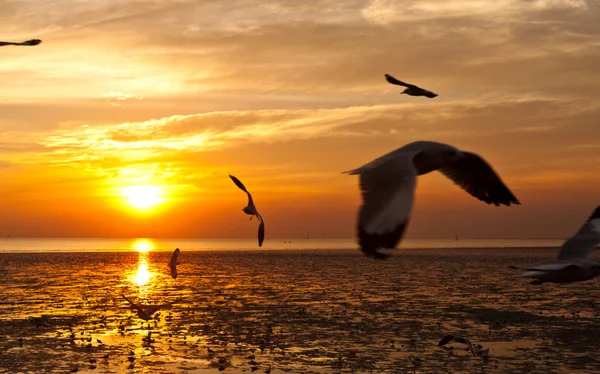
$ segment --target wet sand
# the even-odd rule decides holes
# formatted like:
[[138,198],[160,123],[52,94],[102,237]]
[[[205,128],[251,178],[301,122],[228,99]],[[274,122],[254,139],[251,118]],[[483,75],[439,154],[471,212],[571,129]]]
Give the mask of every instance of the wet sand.
[[[171,252],[129,253],[104,253],[0,254],[0,282],[0,373],[64,373],[77,369],[79,373],[211,373],[262,372],[327,373],[343,372],[404,373],[595,373],[600,371],[599,289],[597,280],[571,285],[531,285],[507,265],[528,265],[555,257],[555,249],[431,249],[403,250],[388,262],[369,260],[356,251],[297,251],[187,252],[183,247],[178,279],[171,279],[167,265]],[[182,299],[170,309],[161,311],[157,321],[144,322],[129,308],[121,293],[137,301],[154,304]],[[453,349],[437,348],[437,342],[448,333],[462,336],[490,351],[488,356],[474,356],[458,343],[449,344]],[[52,314],[52,327],[36,327],[26,317]],[[152,342],[144,341],[150,330]]]

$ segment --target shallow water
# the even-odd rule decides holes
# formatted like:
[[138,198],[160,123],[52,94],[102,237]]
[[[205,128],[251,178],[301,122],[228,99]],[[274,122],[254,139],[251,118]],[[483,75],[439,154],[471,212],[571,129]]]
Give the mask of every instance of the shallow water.
[[[600,371],[598,311],[599,292],[596,281],[567,285],[531,285],[506,266],[531,264],[553,258],[556,250],[544,249],[432,249],[402,250],[389,261],[368,260],[359,251],[236,251],[182,252],[178,279],[171,278],[166,264],[171,254],[166,252],[60,253],[0,253],[0,281],[0,372],[12,373],[67,372],[77,368],[80,373],[175,373],[264,372],[270,367],[273,373],[383,372],[460,373],[594,373]],[[137,301],[153,304],[179,300],[172,308],[161,311],[157,320],[146,323],[130,310],[121,293]],[[489,350],[489,357],[470,355],[461,344],[449,344],[453,349],[437,348],[437,342],[447,334],[460,335]],[[51,313],[52,327],[36,327],[25,318]],[[141,340],[152,330],[153,344]]]

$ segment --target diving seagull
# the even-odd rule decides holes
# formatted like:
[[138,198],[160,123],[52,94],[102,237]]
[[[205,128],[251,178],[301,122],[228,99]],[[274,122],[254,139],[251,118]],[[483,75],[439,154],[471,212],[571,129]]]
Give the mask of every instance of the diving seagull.
[[177,276],[177,265],[181,264],[180,263],[179,260],[180,253],[180,249],[176,248],[173,253],[171,258],[169,262],[169,266],[171,271],[171,275],[174,280]]
[[238,187],[248,195],[248,205],[242,209],[246,214],[250,215],[250,221],[254,215],[259,219],[260,222],[258,232],[258,243],[260,248],[264,240],[265,233],[264,222],[262,216],[258,212],[255,206],[251,195],[239,179],[231,175],[228,175]]
[[33,39],[22,42],[4,42],[0,41],[0,46],[6,46],[10,45],[19,46],[33,46],[37,45],[41,43],[41,40],[39,39]]
[[525,270],[520,276],[535,279],[530,284],[541,284],[546,282],[555,283],[570,283],[584,281],[594,278],[600,274],[600,263],[593,261],[587,259],[588,253],[600,243],[600,205],[595,210],[573,237],[569,238],[562,246],[555,261],[534,266],[520,267],[511,266],[509,268]]
[[151,320],[153,314],[162,309],[170,308],[174,303],[178,302],[178,300],[171,302],[163,304],[153,305],[149,305],[137,304],[128,299],[125,295],[121,295],[131,306],[131,307],[136,309],[138,317],[144,320]]
[[401,94],[406,94],[412,96],[424,96],[430,98],[434,98],[438,96],[438,95],[428,90],[426,90],[415,85],[409,84],[401,81],[391,76],[392,75],[385,74],[386,81],[392,84],[407,87]]
[[476,154],[460,150],[450,145],[429,141],[417,141],[406,145],[380,157],[356,169],[344,172],[344,174],[359,175],[363,203],[359,210],[357,229],[360,249],[366,256],[381,259],[389,258],[392,251],[401,239],[408,224],[413,203],[417,177],[437,170],[452,180],[468,193],[487,204],[501,205],[521,204],[485,160]]

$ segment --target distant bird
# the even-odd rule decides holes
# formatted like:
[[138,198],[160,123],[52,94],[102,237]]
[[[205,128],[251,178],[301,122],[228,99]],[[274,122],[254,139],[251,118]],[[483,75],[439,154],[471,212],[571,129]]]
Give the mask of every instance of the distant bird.
[[122,296],[131,306],[137,310],[137,315],[142,319],[147,321],[152,319],[152,315],[161,309],[165,309],[171,307],[177,300],[172,302],[163,304],[155,305],[147,305],[137,304],[129,300],[126,296],[122,295]]
[[28,319],[29,321],[38,327],[42,326],[46,327],[50,327],[51,326],[50,321],[50,315],[41,315],[41,317],[35,317],[29,316]]
[[264,240],[265,232],[264,221],[262,217],[258,212],[255,206],[251,195],[241,181],[237,178],[231,175],[228,175],[238,187],[247,194],[248,198],[248,205],[242,209],[246,214],[250,215],[250,221],[254,215],[259,219],[260,222],[258,232],[258,243],[260,248]]
[[381,259],[389,258],[392,250],[398,244],[408,224],[413,203],[417,176],[438,170],[474,197],[488,204],[500,205],[521,204],[485,160],[476,154],[462,151],[450,145],[429,141],[418,141],[406,145],[380,157],[356,169],[344,172],[351,175],[359,175],[363,203],[359,211],[357,227],[360,249],[366,256]]
[[465,344],[468,346],[468,350],[471,352],[474,357],[475,353],[472,345],[468,339],[457,336],[451,335],[446,335],[445,337],[441,339],[437,346],[439,347],[443,347],[444,346],[452,341]]
[[0,46],[6,46],[10,45],[19,46],[34,46],[40,44],[42,41],[39,39],[32,39],[22,42],[4,42],[0,41]]
[[426,90],[415,85],[409,84],[401,81],[391,76],[392,75],[385,74],[386,81],[392,84],[407,87],[401,94],[406,94],[412,96],[424,96],[430,98],[434,98],[438,96],[438,95],[428,90]]
[[555,283],[570,283],[584,281],[592,279],[600,275],[600,263],[592,261],[587,259],[588,253],[600,243],[600,205],[595,210],[573,237],[569,238],[562,246],[559,251],[556,261],[539,265],[524,267],[520,267],[510,266],[510,268],[525,270],[520,276],[536,279],[530,284],[541,284],[546,282]]
[[169,262],[169,266],[171,271],[171,275],[174,280],[177,276],[177,265],[181,264],[180,263],[179,260],[180,253],[180,249],[176,248],[173,253],[171,258]]

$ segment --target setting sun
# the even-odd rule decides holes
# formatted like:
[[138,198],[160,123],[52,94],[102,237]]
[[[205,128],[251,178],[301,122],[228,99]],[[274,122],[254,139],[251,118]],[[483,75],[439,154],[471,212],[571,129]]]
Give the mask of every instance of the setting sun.
[[133,207],[140,209],[147,209],[153,207],[162,201],[160,195],[161,197],[161,189],[156,186],[130,186],[122,188],[122,195],[128,199],[128,203]]

